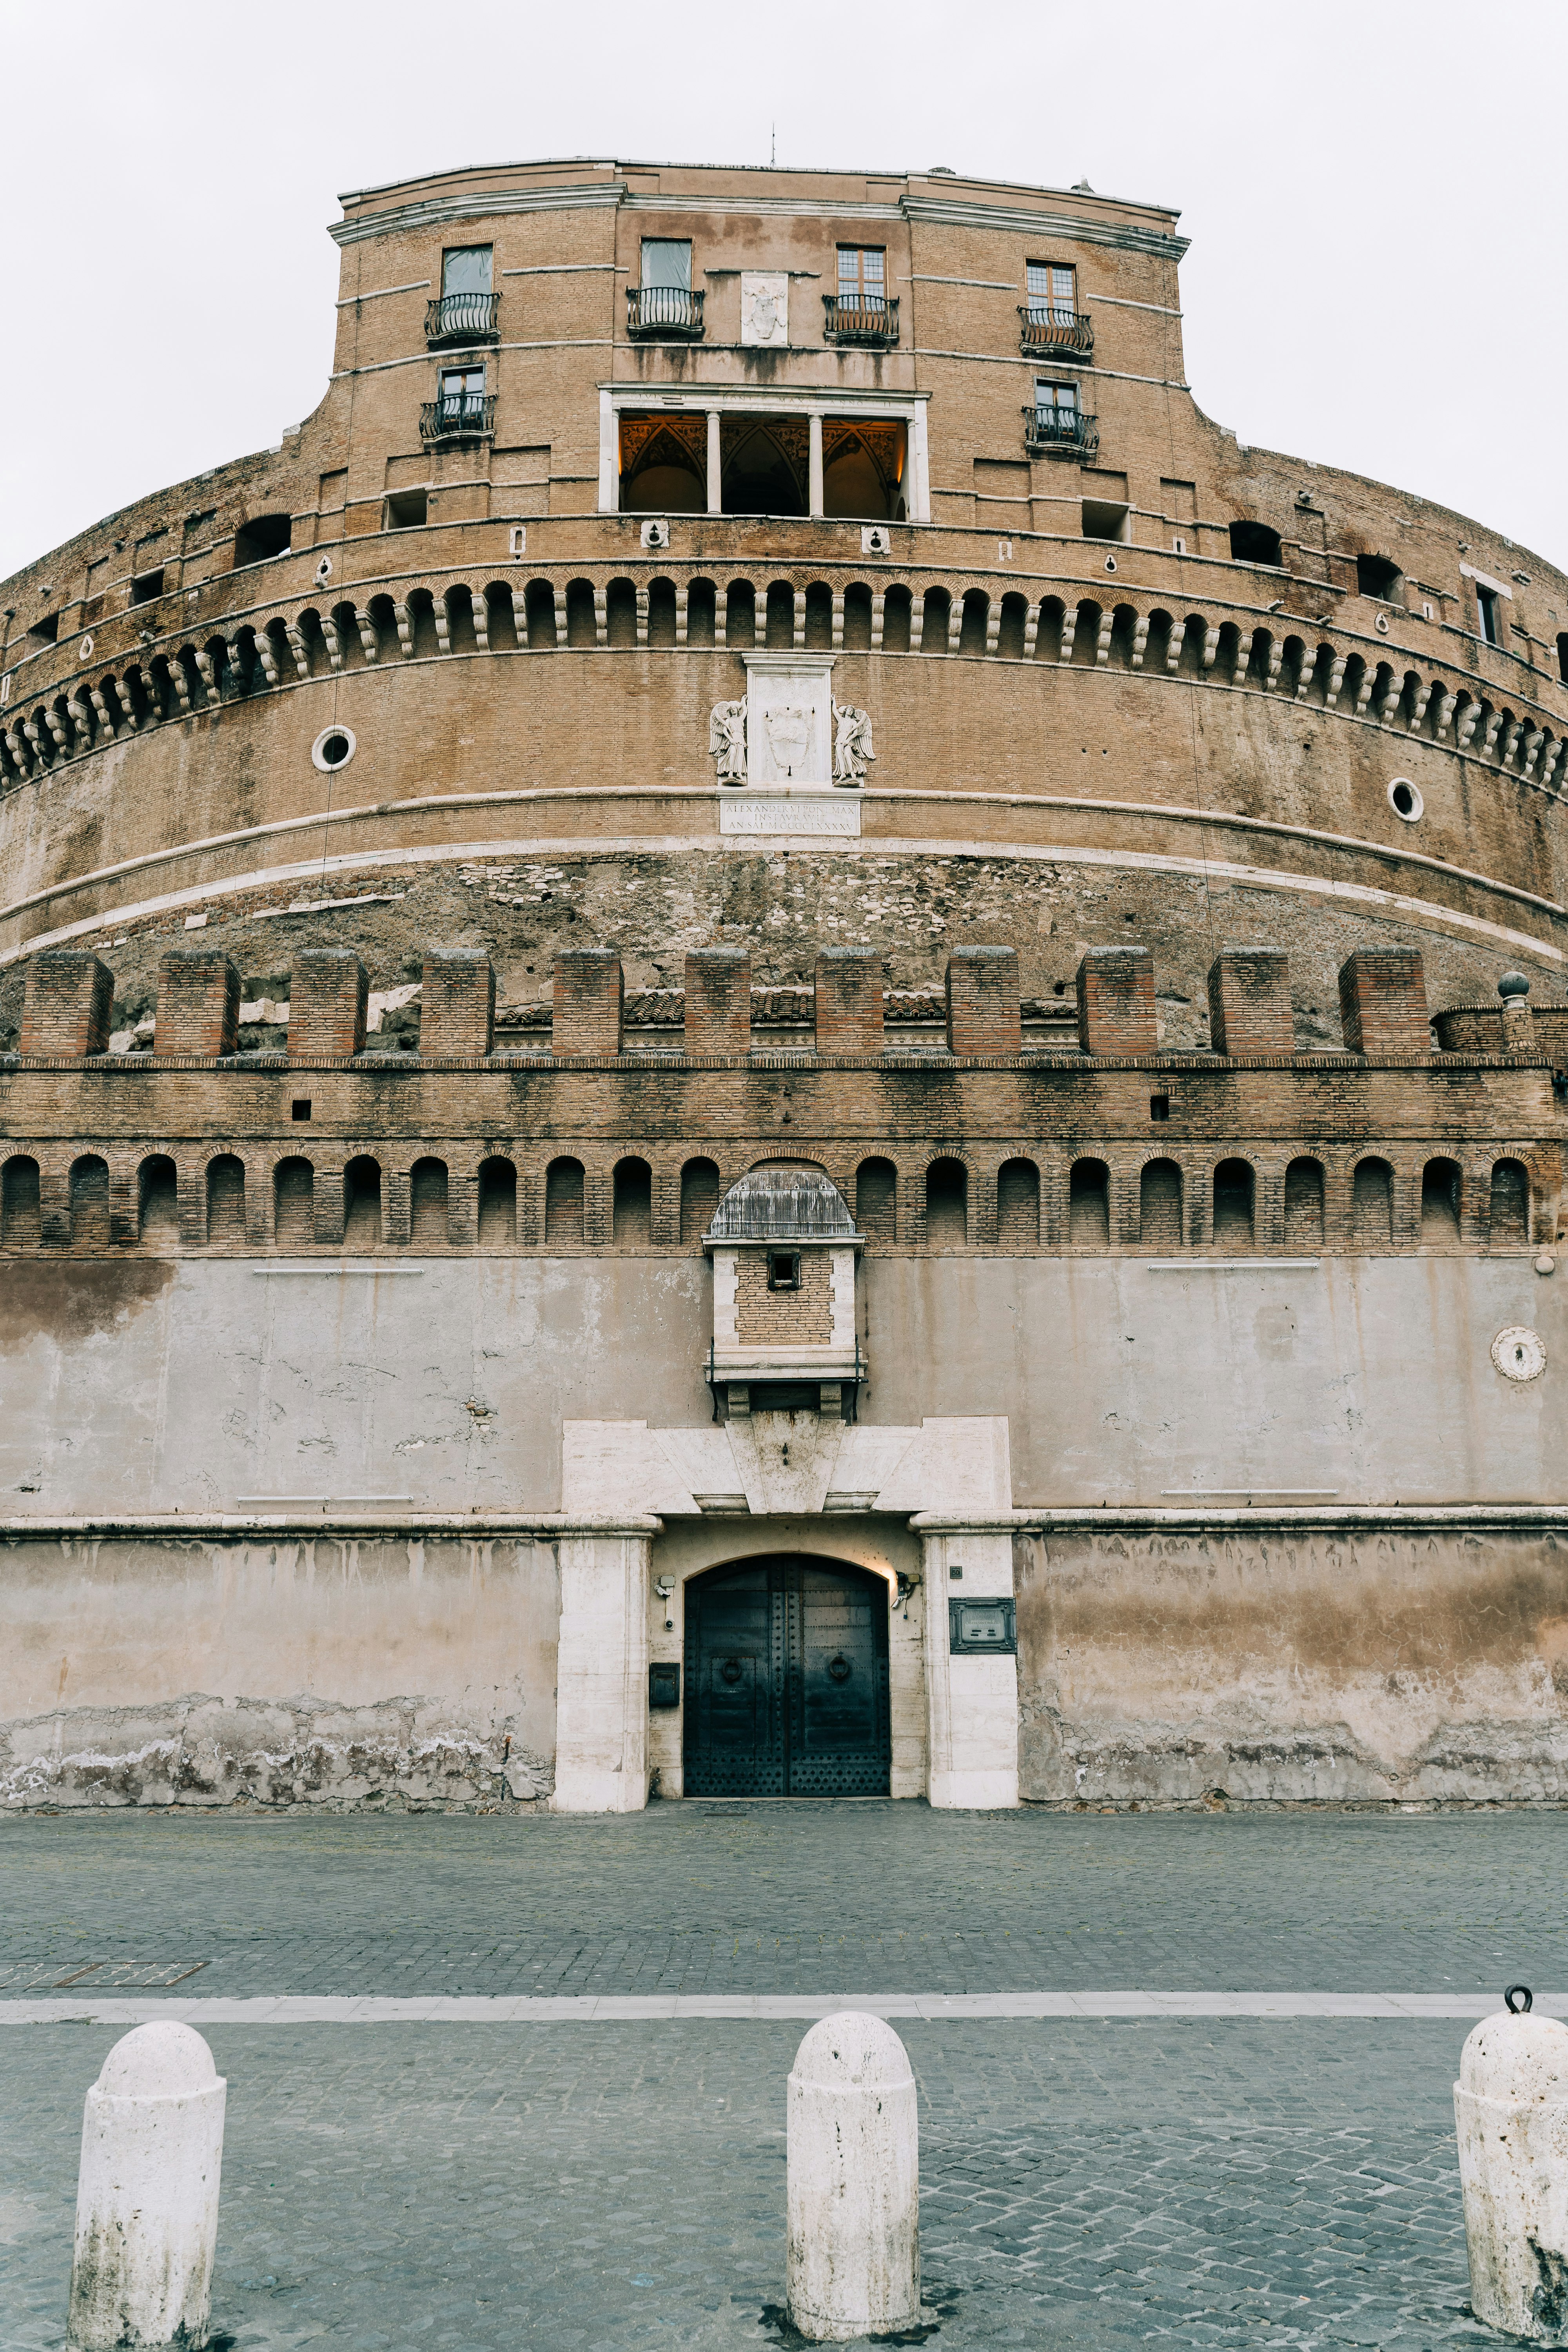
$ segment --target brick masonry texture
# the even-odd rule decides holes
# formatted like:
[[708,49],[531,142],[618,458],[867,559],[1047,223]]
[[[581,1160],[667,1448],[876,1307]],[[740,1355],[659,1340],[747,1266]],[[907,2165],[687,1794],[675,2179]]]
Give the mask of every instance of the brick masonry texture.
[[798,1253],[800,1283],[799,1290],[771,1291],[768,1285],[769,1253],[741,1250],[737,1262],[737,1309],[738,1339],[742,1345],[827,1344],[832,1338],[828,1257],[824,1251],[810,1249]]

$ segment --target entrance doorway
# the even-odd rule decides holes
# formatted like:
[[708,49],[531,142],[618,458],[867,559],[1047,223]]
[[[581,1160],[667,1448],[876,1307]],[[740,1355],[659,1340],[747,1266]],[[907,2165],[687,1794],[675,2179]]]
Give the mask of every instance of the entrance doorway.
[[888,1795],[890,1766],[887,1587],[884,1580],[861,1570],[796,1555],[779,1555],[719,1569],[688,1584],[686,1597],[684,1790],[690,1796]]

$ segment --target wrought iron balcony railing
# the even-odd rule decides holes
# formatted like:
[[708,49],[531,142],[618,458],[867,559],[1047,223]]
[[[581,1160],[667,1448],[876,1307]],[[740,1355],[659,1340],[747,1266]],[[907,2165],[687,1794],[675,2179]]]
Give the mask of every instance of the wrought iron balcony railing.
[[1032,455],[1093,455],[1099,450],[1098,419],[1086,415],[1077,406],[1029,404],[1023,408],[1026,449]]
[[1077,313],[1066,306],[1037,301],[1019,308],[1021,348],[1026,352],[1049,351],[1088,357],[1093,351],[1093,327],[1089,315]]
[[427,345],[496,340],[500,295],[469,291],[446,295],[426,304],[426,331]]
[[857,298],[825,296],[825,336],[829,341],[889,347],[899,340],[899,299],[864,293]]
[[704,292],[677,288],[659,287],[645,289],[626,289],[628,336],[677,336],[699,340],[704,333],[703,318]]
[[445,440],[484,439],[493,436],[496,395],[467,394],[441,398],[420,406],[420,429],[422,441],[427,445]]

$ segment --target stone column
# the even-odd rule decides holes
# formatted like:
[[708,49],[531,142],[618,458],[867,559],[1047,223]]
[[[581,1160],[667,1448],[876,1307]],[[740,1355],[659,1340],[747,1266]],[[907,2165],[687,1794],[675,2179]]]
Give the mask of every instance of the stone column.
[[811,517],[822,517],[824,505],[823,473],[823,419],[820,412],[813,410],[809,416],[809,482],[808,510]]
[[619,506],[619,463],[618,416],[608,391],[602,391],[600,396],[600,436],[598,504],[600,512],[616,512]]
[[1018,1806],[1018,1685],[1016,1654],[951,1654],[951,1602],[1014,1599],[1012,1521],[999,1518],[959,1522],[918,1513],[910,1525],[921,1537],[929,1728],[928,1797],[933,1809],[1010,1808]]
[[557,1685],[555,1809],[566,1812],[641,1811],[647,1799],[647,1609],[652,1541],[661,1523],[649,1518],[629,1521],[580,1520],[563,1525],[557,1540],[561,1591]]
[[707,415],[707,507],[710,513],[717,514],[722,511],[721,483],[721,416],[718,410],[708,410]]

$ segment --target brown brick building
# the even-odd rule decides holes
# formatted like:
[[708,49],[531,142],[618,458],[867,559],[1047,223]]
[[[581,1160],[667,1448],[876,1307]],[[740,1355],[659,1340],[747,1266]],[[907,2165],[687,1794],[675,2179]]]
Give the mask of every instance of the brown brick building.
[[1094,195],[973,181],[571,163],[456,173],[344,198],[336,357],[321,405],[278,446],[126,509],[5,583],[0,681],[0,1175],[5,1801],[645,1801],[647,1795],[883,1789],[942,1803],[1561,1799],[1568,1748],[1562,1286],[1568,579],[1483,526],[1376,483],[1240,445],[1199,411],[1184,377],[1175,215]]

